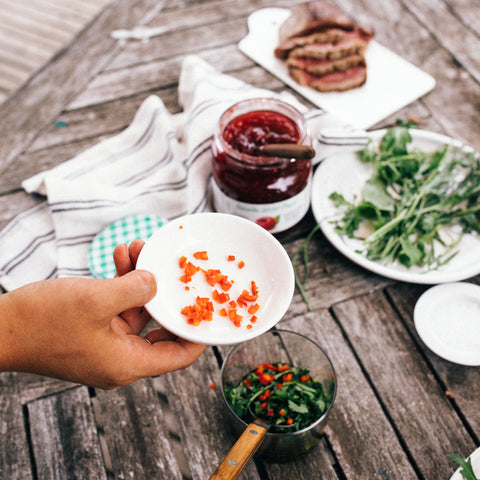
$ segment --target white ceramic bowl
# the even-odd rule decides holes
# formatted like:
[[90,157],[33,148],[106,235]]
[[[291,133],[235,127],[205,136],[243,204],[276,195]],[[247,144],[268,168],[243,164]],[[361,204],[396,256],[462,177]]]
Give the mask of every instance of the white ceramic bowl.
[[[180,337],[195,342],[210,345],[233,345],[253,338],[272,328],[284,315],[290,304],[295,286],[293,266],[284,248],[273,235],[253,222],[240,217],[221,213],[198,213],[176,219],[163,226],[148,239],[139,256],[136,268],[151,271],[157,280],[157,295],[145,306],[153,318],[166,329]],[[229,305],[213,302],[215,309],[212,321],[201,321],[198,326],[189,324],[185,315],[181,313],[183,307],[195,304],[196,297],[211,297],[214,287],[219,293],[223,292],[219,286],[213,287],[208,284],[202,271],[195,274],[187,285],[179,279],[185,273],[179,265],[180,256],[185,256],[190,261],[204,270],[218,269],[234,283],[228,293],[231,300],[236,300],[244,289],[250,291],[252,280],[256,283],[258,290],[258,301],[247,304],[259,303],[260,308],[255,314],[257,319],[254,323],[250,322],[251,314],[244,308],[237,311],[243,318],[240,328],[227,318],[220,316],[219,310]],[[207,251],[208,260],[198,260],[193,257],[194,252]],[[229,255],[235,256],[235,261],[227,261]],[[240,260],[246,265],[239,269]]]

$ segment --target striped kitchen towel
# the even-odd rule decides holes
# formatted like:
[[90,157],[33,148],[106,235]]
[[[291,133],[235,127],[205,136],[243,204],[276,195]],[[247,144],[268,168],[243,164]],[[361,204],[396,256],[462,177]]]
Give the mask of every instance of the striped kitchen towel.
[[95,236],[107,226],[125,216],[139,214],[152,214],[168,220],[190,213],[212,210],[209,198],[210,160],[210,145],[214,129],[221,114],[232,104],[247,98],[275,96],[291,103],[305,112],[317,153],[316,162],[340,148],[355,150],[366,144],[366,134],[349,128],[339,122],[330,114],[318,109],[308,110],[289,93],[275,93],[257,88],[218,71],[197,56],[189,56],[184,60],[179,81],[179,99],[184,112],[174,115],[170,114],[158,96],[150,96],[141,105],[129,127],[119,134],[101,142],[61,165],[25,180],[22,185],[26,192],[44,195],[47,201],[18,216],[0,233],[0,285],[7,291],[37,280],[69,276],[91,276],[88,266],[88,251]]

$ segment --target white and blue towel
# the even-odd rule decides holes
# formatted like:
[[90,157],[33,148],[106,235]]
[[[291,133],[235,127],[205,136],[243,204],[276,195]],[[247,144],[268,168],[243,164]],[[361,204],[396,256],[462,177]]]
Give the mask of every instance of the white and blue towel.
[[211,173],[210,145],[215,127],[220,116],[230,105],[246,98],[261,97],[277,97],[293,104],[304,112],[317,150],[316,162],[339,149],[357,150],[366,144],[366,133],[348,128],[328,113],[319,109],[309,110],[288,93],[278,94],[254,87],[230,76],[220,73],[197,56],[189,56],[184,60],[179,81],[179,100],[184,112],[174,115],[169,113],[160,98],[151,95],[143,102],[129,127],[119,134],[92,147],[63,164],[25,180],[22,185],[26,192],[45,195],[46,201],[18,216],[0,234],[0,285],[7,291],[37,280],[57,277],[76,276],[91,277],[87,258],[90,245],[97,233],[116,220],[132,214],[153,214],[168,219],[195,212],[211,210],[208,185]]

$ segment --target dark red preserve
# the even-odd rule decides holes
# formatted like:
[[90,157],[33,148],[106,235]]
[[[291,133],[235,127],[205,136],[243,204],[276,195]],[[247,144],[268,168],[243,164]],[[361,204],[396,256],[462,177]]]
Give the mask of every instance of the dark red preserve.
[[307,211],[310,203],[310,182],[312,167],[312,160],[263,156],[259,148],[265,145],[283,143],[310,144],[304,117],[297,109],[285,102],[270,98],[257,98],[240,102],[234,105],[223,114],[217,127],[212,144],[213,159],[212,164],[213,180],[212,185],[214,205],[217,211],[239,215],[254,221],[274,233],[286,230],[300,221]]
[[223,139],[235,150],[242,153],[254,156],[261,156],[260,147],[270,144],[281,143],[293,143],[298,144],[300,139],[300,133],[298,128],[294,121],[282,114],[274,111],[262,110],[245,113],[234,119],[227,125],[223,133]]

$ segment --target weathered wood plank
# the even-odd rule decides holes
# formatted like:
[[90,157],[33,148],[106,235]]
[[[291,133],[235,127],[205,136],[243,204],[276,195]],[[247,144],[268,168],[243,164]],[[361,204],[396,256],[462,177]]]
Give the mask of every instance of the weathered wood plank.
[[[29,144],[39,132],[55,119],[68,102],[72,99],[119,49],[114,40],[104,34],[113,27],[120,24],[126,27],[140,23],[156,5],[156,0],[131,1],[118,0],[109,5],[90,27],[81,32],[69,45],[63,54],[56,57],[25,84],[23,88],[15,92],[0,108],[0,129],[4,139],[0,146],[0,172],[4,170]],[[88,50],[88,57],[83,53]]]
[[[273,1],[263,0],[247,0],[240,2],[233,0],[207,1],[197,2],[187,9],[182,8],[170,9],[166,8],[153,18],[148,26],[153,28],[160,27],[165,28],[165,34],[150,38],[146,45],[141,45],[142,42],[130,41],[122,51],[106,68],[111,69],[118,69],[128,67],[140,63],[146,63],[177,54],[179,50],[184,52],[186,45],[191,53],[196,53],[208,48],[215,46],[219,47],[232,42],[236,43],[248,32],[246,20],[250,13],[260,8],[274,6],[291,8],[295,3],[301,3],[301,0],[277,0]],[[181,37],[181,41],[177,43],[173,39]],[[190,35],[183,35],[187,29]]]
[[333,310],[359,360],[394,424],[402,437],[419,470],[424,478],[441,478],[448,469],[451,461],[446,454],[459,451],[463,453],[472,451],[475,445],[438,383],[423,360],[405,327],[383,296],[370,294],[335,305]]
[[26,430],[26,426],[21,399],[12,377],[12,374],[6,373],[1,373],[0,379],[0,478],[12,480],[29,480],[34,478],[30,462],[29,452],[30,450]]
[[474,23],[478,16],[478,5],[469,4],[468,8],[465,4],[462,8],[462,17],[460,18],[448,3],[440,0],[430,0],[427,5],[419,0],[406,0],[405,4],[410,11],[416,16],[421,24],[425,25],[442,47],[454,57],[456,61],[462,65],[476,81],[478,85],[480,82],[480,58],[478,54],[478,50],[480,43],[479,33],[472,28],[467,28],[471,17]]
[[95,404],[98,408],[96,415],[98,427],[102,430],[108,450],[112,471],[114,478],[183,479],[172,445],[169,441],[168,430],[160,402],[149,380],[142,380],[128,386],[121,387],[114,391],[96,391]]
[[[477,445],[480,437],[480,413],[479,409],[480,387],[480,371],[478,367],[471,367],[455,364],[441,358],[426,347],[418,335],[413,322],[413,311],[416,301],[427,287],[409,285],[401,283],[386,290],[399,311],[410,334],[415,340],[430,363],[433,367],[445,390],[444,394],[452,401],[453,405],[460,409],[464,418],[476,439]],[[480,275],[468,281],[472,283],[480,284]],[[460,453],[466,456],[470,453],[465,450]]]
[[42,398],[28,404],[29,425],[31,430],[30,434],[36,471],[39,479],[64,480],[68,478],[105,480],[107,479],[87,388],[80,387],[56,395]]
[[[143,92],[177,86],[182,63],[186,53],[169,58],[116,70],[108,70],[96,76],[86,89],[68,106],[68,110],[83,108],[101,103],[131,96]],[[219,71],[240,70],[252,66],[253,62],[240,52],[236,45],[231,44],[217,48],[202,50],[198,55],[206,61],[213,64]]]
[[[325,429],[325,433],[335,453],[345,479],[413,479],[417,477],[389,421],[383,412],[382,407],[355,357],[354,353],[343,336],[342,332],[327,310],[322,309],[290,320],[282,323],[281,327],[306,335],[320,345],[330,358],[337,374],[337,397]],[[307,456],[302,466],[303,472],[298,478],[315,478],[315,471],[312,467],[318,459]],[[317,472],[322,470],[317,468]]]
[[[393,281],[372,273],[356,265],[337,251],[319,230],[312,238],[308,245],[308,262],[310,271],[309,276],[304,284],[306,296],[312,310],[328,307],[337,303],[353,297],[366,294],[370,291],[381,289]],[[307,306],[297,291],[287,314],[284,319],[288,319],[307,312]],[[289,244],[285,246],[290,258],[294,259],[295,255],[302,247],[304,239]],[[303,264],[303,253],[299,253],[295,262],[296,270],[302,283],[305,275],[305,268]]]
[[478,14],[478,6],[475,2],[471,2],[468,0],[449,0],[446,2],[456,16],[461,22],[461,29],[467,28],[471,30],[478,35],[480,31],[480,17]]
[[28,403],[40,398],[58,394],[64,391],[78,388],[78,384],[57,379],[34,374],[15,372],[17,373],[13,373],[13,381],[21,393],[21,398],[22,404],[26,405]]
[[306,478],[304,479],[312,479],[321,478],[321,480],[339,480],[341,477],[337,473],[338,467],[326,442],[324,437],[319,442],[319,444],[304,457],[300,459],[288,462],[288,473],[284,464],[268,464],[268,472],[272,479],[285,479],[285,480]]

